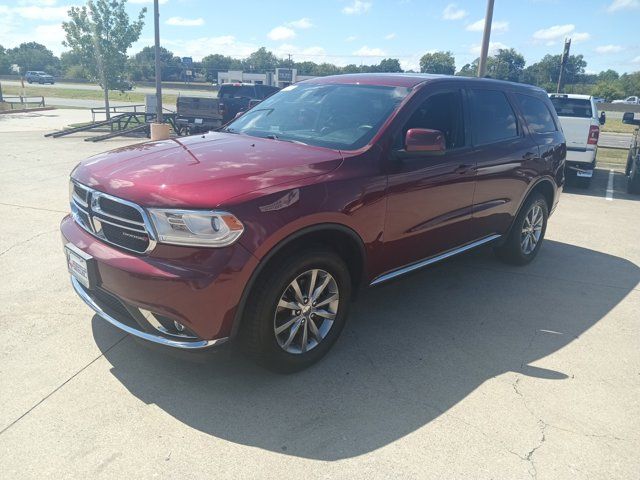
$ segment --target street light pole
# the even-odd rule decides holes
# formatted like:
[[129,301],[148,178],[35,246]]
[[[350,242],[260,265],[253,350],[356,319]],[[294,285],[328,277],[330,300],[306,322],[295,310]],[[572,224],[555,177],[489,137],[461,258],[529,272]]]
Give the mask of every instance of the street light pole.
[[163,123],[162,93],[161,88],[161,74],[160,51],[159,15],[159,11],[158,0],[154,0],[154,18],[155,40],[155,45],[154,49],[155,55],[155,69],[156,103],[156,123]]
[[487,65],[487,58],[488,54],[491,30],[494,4],[494,0],[488,0],[487,5],[487,10],[486,12],[483,39],[481,50],[481,54],[479,60],[477,77],[483,77],[486,75]]

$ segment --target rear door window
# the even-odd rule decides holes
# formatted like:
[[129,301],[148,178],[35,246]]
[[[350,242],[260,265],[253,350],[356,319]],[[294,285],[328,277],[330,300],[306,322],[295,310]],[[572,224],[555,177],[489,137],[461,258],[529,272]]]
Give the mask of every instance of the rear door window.
[[592,118],[592,111],[590,99],[582,99],[563,97],[551,97],[551,101],[555,109],[558,116],[584,118]]
[[471,121],[472,133],[475,145],[480,145],[498,142],[518,137],[518,127],[515,113],[506,96],[501,90],[470,89]]
[[548,108],[542,100],[528,95],[520,94],[516,94],[515,96],[521,111],[530,129],[535,133],[548,133],[558,131],[552,115]]
[[255,91],[253,86],[243,85],[225,85],[220,88],[219,93],[220,98],[256,98]]

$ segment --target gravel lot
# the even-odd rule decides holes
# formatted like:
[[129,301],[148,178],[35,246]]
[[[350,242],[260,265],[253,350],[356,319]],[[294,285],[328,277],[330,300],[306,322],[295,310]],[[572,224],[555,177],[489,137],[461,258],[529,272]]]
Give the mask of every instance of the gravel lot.
[[[0,116],[0,211],[3,221],[0,230],[0,406],[0,468],[3,478],[339,478],[610,479],[638,478],[640,463],[640,198],[625,195],[623,173],[599,170],[589,191],[568,188],[548,226],[547,237],[537,260],[526,268],[507,267],[495,261],[489,248],[477,251],[367,292],[354,304],[349,325],[328,358],[301,374],[280,376],[264,371],[231,352],[197,364],[146,348],[93,316],[70,288],[58,227],[68,207],[67,177],[74,164],[88,155],[133,142],[121,139],[92,144],[78,136],[47,140],[42,134],[67,124],[86,120],[87,112],[58,110],[38,113]],[[609,176],[613,187],[607,200]]]

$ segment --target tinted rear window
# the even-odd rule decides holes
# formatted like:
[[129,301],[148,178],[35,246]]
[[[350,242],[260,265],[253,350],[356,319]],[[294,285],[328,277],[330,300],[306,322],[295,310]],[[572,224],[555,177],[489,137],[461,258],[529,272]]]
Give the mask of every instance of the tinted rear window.
[[471,118],[474,143],[477,145],[492,143],[513,138],[518,136],[518,131],[515,113],[503,92],[496,90],[485,90],[475,89],[470,91],[471,95]]
[[591,102],[587,99],[580,99],[560,97],[551,97],[551,101],[558,115],[559,116],[585,118],[591,118],[592,116]]
[[239,98],[243,97],[248,98],[255,98],[255,90],[253,86],[245,86],[223,85],[219,91],[219,98]]
[[555,132],[557,129],[551,113],[543,101],[537,98],[528,95],[516,94],[516,97],[521,110],[524,117],[531,130],[536,133],[542,133]]

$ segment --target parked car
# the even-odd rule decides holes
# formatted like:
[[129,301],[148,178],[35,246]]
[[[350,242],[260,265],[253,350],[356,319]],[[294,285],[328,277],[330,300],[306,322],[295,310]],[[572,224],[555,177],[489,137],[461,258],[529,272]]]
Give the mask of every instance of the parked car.
[[623,114],[623,123],[637,126],[634,132],[631,144],[629,149],[626,166],[625,173],[628,178],[627,183],[627,193],[640,194],[640,118],[634,118],[640,115],[629,112]]
[[257,84],[257,85],[246,83],[228,83],[220,85],[218,92],[219,106],[220,114],[222,115],[223,123],[227,123],[236,117],[238,113],[248,110],[250,102],[257,100],[261,101],[277,92],[280,88],[272,86]]
[[27,71],[25,75],[25,79],[29,84],[34,83],[45,84],[47,83],[54,84],[55,80],[53,76],[43,71]]
[[293,371],[312,365],[328,352],[344,327],[350,302],[360,287],[375,286],[482,245],[492,245],[500,259],[519,266],[530,263],[540,251],[549,215],[555,209],[564,180],[565,139],[551,102],[543,90],[531,86],[486,79],[424,75],[360,74],[317,78],[289,86],[217,132],[125,147],[82,161],[71,173],[70,190],[71,212],[60,225],[74,290],[99,316],[134,337],[181,350],[208,350],[235,338],[251,356],[277,371]]
[[612,101],[613,104],[640,104],[640,97],[636,96],[630,96],[623,100],[620,100],[622,99]]
[[597,146],[601,125],[605,124],[606,118],[605,112],[598,114],[597,106],[593,97],[587,95],[569,94],[550,94],[551,101],[560,120],[567,144],[567,156],[566,161],[567,177],[571,179],[577,178],[579,184],[584,187],[588,187],[593,176],[597,160]]
[[601,103],[606,103],[606,99],[602,97],[593,97],[594,101],[596,104]]

